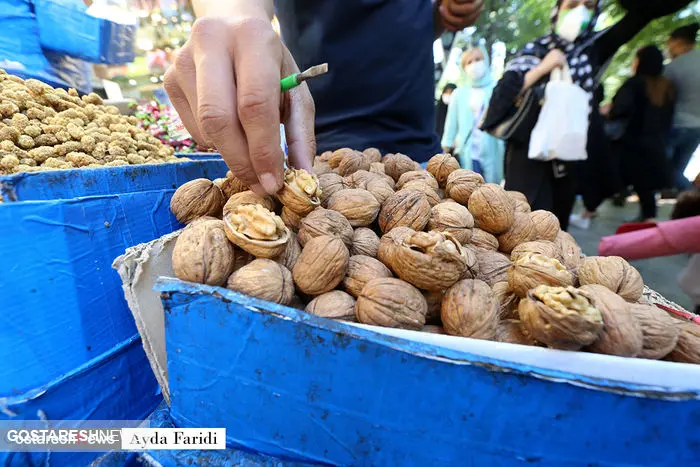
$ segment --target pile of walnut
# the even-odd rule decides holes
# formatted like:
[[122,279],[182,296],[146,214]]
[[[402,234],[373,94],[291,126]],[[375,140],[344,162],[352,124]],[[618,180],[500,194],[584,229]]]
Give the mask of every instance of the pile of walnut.
[[188,224],[177,240],[172,259],[176,276],[183,280],[225,287],[245,294],[300,309],[319,316],[383,326],[571,350],[581,350],[621,356],[700,363],[700,325],[684,324],[642,300],[643,283],[640,274],[621,257],[582,257],[580,248],[569,234],[561,231],[556,217],[548,211],[532,211],[524,195],[485,182],[478,173],[462,169],[452,156],[440,153],[432,158],[424,171],[406,155],[342,149],[316,157],[313,175],[303,170],[287,170],[284,187],[275,198],[257,196],[232,175],[213,181],[198,178],[178,188],[169,206],[179,221]]
[[116,107],[103,105],[102,99],[94,93],[80,98],[75,90],[54,89],[48,85],[33,79],[24,80],[0,70],[0,174],[86,167],[117,166],[124,165],[182,161],[174,156],[172,148],[164,145],[148,132],[137,127],[138,121],[135,117],[122,116]]

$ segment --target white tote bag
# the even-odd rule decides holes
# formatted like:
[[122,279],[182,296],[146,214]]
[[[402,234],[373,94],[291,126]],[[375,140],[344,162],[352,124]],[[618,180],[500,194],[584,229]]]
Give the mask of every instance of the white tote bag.
[[586,149],[590,110],[589,95],[581,88],[573,82],[567,65],[563,70],[558,67],[551,72],[550,80],[546,86],[544,102],[537,122],[531,134],[529,149],[529,159],[544,161],[558,160],[563,161],[580,161],[588,159]]

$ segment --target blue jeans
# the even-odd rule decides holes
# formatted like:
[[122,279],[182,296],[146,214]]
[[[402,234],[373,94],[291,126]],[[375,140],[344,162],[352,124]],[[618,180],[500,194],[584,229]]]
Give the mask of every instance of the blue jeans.
[[688,189],[692,185],[683,174],[690,160],[700,144],[700,128],[687,128],[675,127],[672,131],[670,140],[669,151],[669,161],[674,187],[681,191]]

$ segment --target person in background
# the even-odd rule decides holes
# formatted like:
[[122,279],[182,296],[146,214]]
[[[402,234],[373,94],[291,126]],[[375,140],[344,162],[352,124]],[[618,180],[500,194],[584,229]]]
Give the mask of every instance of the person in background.
[[683,174],[694,152],[700,144],[700,51],[695,48],[697,35],[700,25],[696,23],[681,27],[672,32],[667,42],[667,52],[673,60],[666,68],[665,74],[675,85],[677,92],[677,105],[669,152],[675,188],[680,191],[688,188],[691,184]]
[[[539,96],[544,96],[544,88],[553,69],[568,64],[574,82],[591,95],[591,101],[604,67],[620,47],[630,40],[655,18],[674,13],[688,4],[690,0],[648,0],[644,2],[625,2],[632,5],[619,22],[603,31],[595,31],[595,25],[600,14],[600,2],[595,0],[557,0],[553,14],[551,33],[526,45],[506,67],[506,72],[494,91],[482,129],[492,130],[515,114],[517,102],[526,90],[534,88]],[[596,106],[592,105],[587,146],[588,160],[578,163],[567,163],[560,161],[542,162],[528,159],[529,140],[541,108],[536,101],[532,113],[507,141],[506,154],[506,189],[524,192],[534,210],[540,209],[551,210],[558,218],[562,228],[566,231],[579,185],[589,190],[597,190],[597,197],[602,200],[619,191],[618,171],[614,161],[600,144],[605,138],[603,120]]]
[[447,83],[443,88],[440,99],[436,103],[436,132],[440,141],[442,138],[443,132],[447,113],[452,93],[456,89],[456,85],[452,83]]
[[458,159],[462,168],[476,171],[482,175],[487,183],[500,183],[503,178],[503,166],[504,142],[477,128],[491,96],[495,83],[491,70],[488,51],[483,45],[464,51],[461,60],[461,66],[465,74],[464,84],[458,87],[453,94],[446,118],[441,144],[444,152],[449,152],[454,146],[454,154]]
[[[700,314],[700,254],[695,254],[690,257],[689,262],[682,272],[678,276],[679,283],[681,288],[692,300],[695,314]],[[672,219],[682,219],[696,216],[700,216],[700,180],[696,179],[697,183],[688,190],[683,192],[679,195],[675,206],[671,216]],[[700,173],[697,177],[700,178]]]
[[676,93],[673,83],[663,76],[664,69],[662,52],[654,46],[647,46],[637,52],[632,65],[633,77],[626,81],[614,98],[608,116],[609,121],[621,121],[625,128],[621,137],[615,144],[615,148],[620,156],[622,171],[626,179],[633,187],[639,198],[641,212],[635,222],[654,222],[657,214],[655,191],[667,187],[670,181],[666,152],[668,141],[668,135],[672,125]]

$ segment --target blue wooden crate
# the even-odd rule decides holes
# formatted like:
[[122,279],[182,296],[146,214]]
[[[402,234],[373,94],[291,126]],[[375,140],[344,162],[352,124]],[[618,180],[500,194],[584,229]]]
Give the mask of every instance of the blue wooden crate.
[[[528,353],[552,355],[564,363],[581,358],[607,365],[612,378],[600,378],[530,364],[518,363],[388,334],[325,319],[221,289],[164,278],[158,284],[166,314],[166,341],[172,418],[178,427],[226,427],[228,445],[295,461],[342,465],[461,466],[531,465],[558,466],[700,465],[700,370],[698,366],[559,351],[419,333],[427,339],[442,338]],[[625,371],[642,367],[659,376],[654,385],[633,382],[645,376],[630,372],[632,381],[626,381]]]

